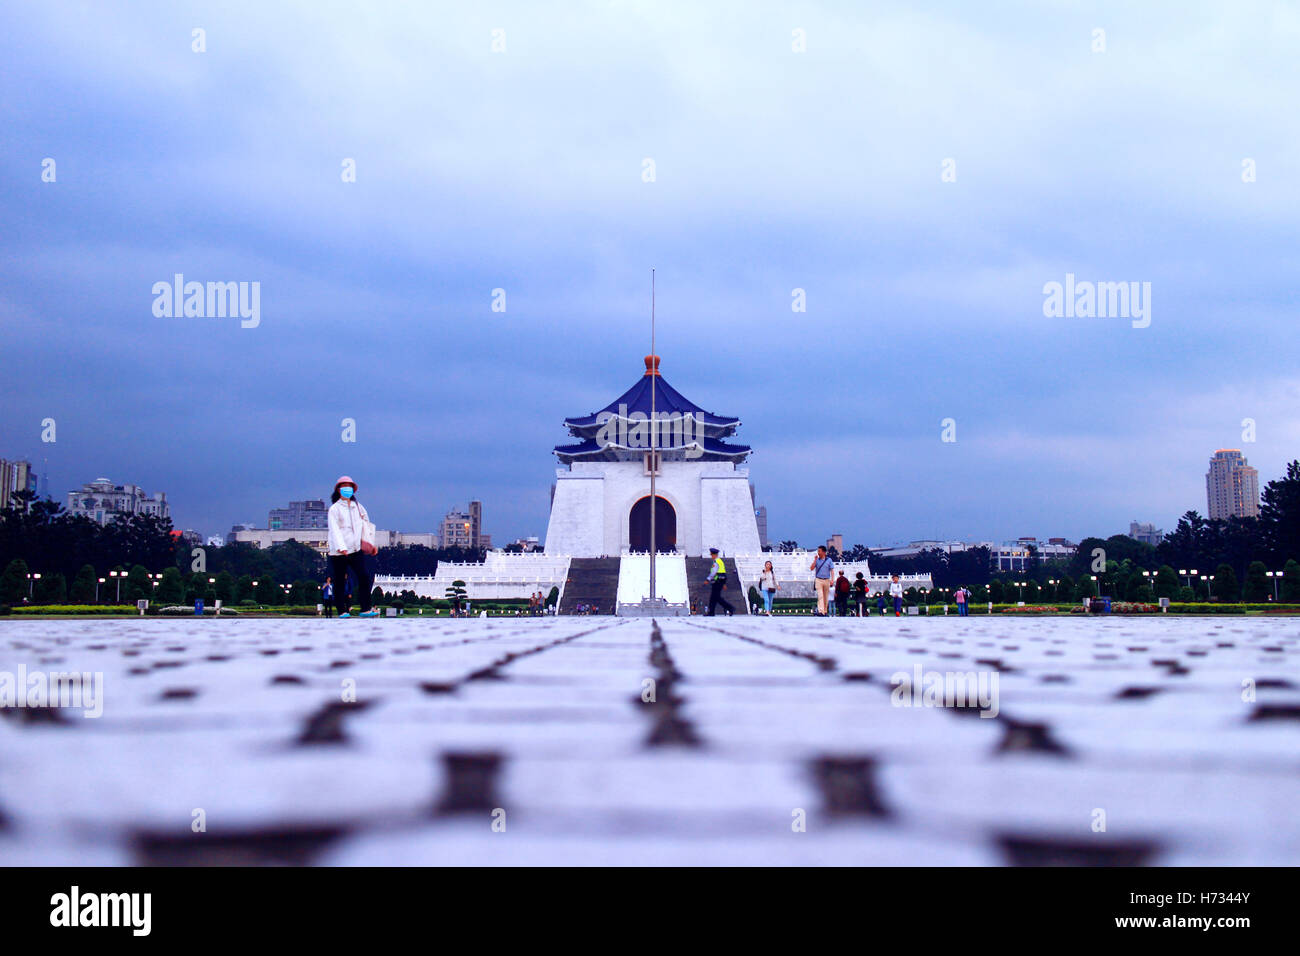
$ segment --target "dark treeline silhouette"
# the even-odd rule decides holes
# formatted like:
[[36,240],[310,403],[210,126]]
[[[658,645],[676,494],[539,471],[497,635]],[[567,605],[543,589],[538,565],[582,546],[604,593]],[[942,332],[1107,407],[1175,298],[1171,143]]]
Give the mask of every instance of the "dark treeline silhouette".
[[[0,603],[15,603],[28,596],[36,603],[93,602],[98,591],[100,603],[151,596],[156,600],[179,601],[202,597],[227,601],[256,600],[262,603],[314,603],[319,600],[318,585],[327,573],[324,559],[312,546],[291,540],[263,549],[247,542],[231,542],[219,547],[198,545],[177,536],[169,520],[147,515],[123,516],[102,526],[84,516],[71,513],[56,502],[24,491],[14,493],[10,507],[0,510],[0,567],[8,577],[1,587]],[[432,549],[417,545],[381,549],[374,561],[376,574],[433,575],[440,561],[482,561],[486,553],[481,549]],[[131,573],[127,581],[108,580],[97,588],[98,579],[115,570]],[[156,586],[147,575],[167,572]],[[27,578],[29,573],[42,575],[39,580]]]
[[[1032,546],[1024,569],[992,571],[987,547],[949,553],[935,547],[909,558],[884,558],[859,544],[831,556],[846,561],[870,560],[874,573],[930,574],[936,589],[968,587],[1034,598],[1065,600],[1096,592],[1134,600],[1165,596],[1187,600],[1211,598],[1235,601],[1300,600],[1300,460],[1289,463],[1284,476],[1268,483],[1261,494],[1260,517],[1211,520],[1189,510],[1157,546],[1119,535],[1085,538],[1069,561],[1043,561]],[[59,504],[23,491],[13,493],[11,506],[0,511],[0,563],[4,576],[0,603],[30,596],[34,601],[92,600],[99,579],[118,569],[131,575],[120,594],[175,600],[216,595],[224,600],[317,601],[316,586],[325,576],[325,561],[311,546],[289,540],[262,550],[249,543],[230,543],[220,547],[196,546],[175,536],[170,521],[145,515],[126,516],[102,526],[83,516],[69,513]],[[376,574],[433,575],[440,561],[481,561],[486,553],[482,549],[408,547],[382,548],[374,560]],[[99,585],[101,600],[116,599],[120,588],[115,578],[109,587]],[[170,570],[165,580],[154,585],[148,575]],[[776,550],[789,551],[798,545],[783,540]],[[40,582],[26,575],[40,573]]]
[[[1293,460],[1282,477],[1268,483],[1262,491],[1259,518],[1208,519],[1188,510],[1158,546],[1149,545],[1122,534],[1084,538],[1069,561],[1045,561],[1032,544],[1023,569],[996,571],[990,567],[991,554],[985,547],[950,553],[935,547],[908,558],[885,557],[858,544],[841,553],[829,548],[832,558],[848,561],[869,560],[874,574],[930,574],[936,589],[951,589],[964,584],[994,599],[1029,598],[1065,601],[1096,592],[1138,601],[1163,596],[1186,600],[1216,599],[1267,602],[1276,594],[1282,601],[1300,601],[1300,460]],[[784,540],[774,550],[787,552],[800,547],[794,540]]]

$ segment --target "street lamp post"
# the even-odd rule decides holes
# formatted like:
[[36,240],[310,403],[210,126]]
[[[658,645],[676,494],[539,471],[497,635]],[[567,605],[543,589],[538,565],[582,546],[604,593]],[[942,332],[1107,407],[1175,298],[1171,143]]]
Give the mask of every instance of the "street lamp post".
[[110,577],[114,578],[116,582],[116,603],[120,604],[120,588],[122,578],[126,576],[126,572],[122,572],[115,570],[109,572]]
[[1274,601],[1276,604],[1279,600],[1278,587],[1278,578],[1283,577],[1283,572],[1279,571],[1280,572],[1267,571],[1266,576],[1272,579],[1272,582],[1274,586]]
[[100,600],[100,586],[107,580],[102,577],[98,577],[96,581],[95,599],[95,603],[98,604]]
[[34,585],[35,581],[39,581],[41,578],[41,574],[38,572],[26,574],[29,581],[29,600],[33,599],[34,595]]
[[1096,587],[1096,596],[1100,597],[1100,586],[1099,581],[1097,575],[1091,575],[1091,580],[1095,583]]

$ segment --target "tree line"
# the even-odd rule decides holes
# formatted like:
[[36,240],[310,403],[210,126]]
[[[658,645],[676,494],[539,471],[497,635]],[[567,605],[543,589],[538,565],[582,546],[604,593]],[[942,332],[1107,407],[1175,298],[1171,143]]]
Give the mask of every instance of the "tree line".
[[[1024,568],[1005,572],[991,567],[992,555],[986,546],[951,552],[935,547],[908,558],[886,558],[859,544],[831,556],[846,561],[868,560],[879,573],[929,574],[938,592],[969,586],[979,601],[995,595],[1061,603],[1100,593],[1127,600],[1171,599],[1264,602],[1276,596],[1287,603],[1300,600],[1300,459],[1289,463],[1284,476],[1265,485],[1258,518],[1208,519],[1188,510],[1156,546],[1121,535],[1085,538],[1069,561],[1047,561],[1030,544]],[[315,604],[327,570],[325,560],[312,546],[289,540],[261,550],[249,542],[232,542],[220,547],[195,546],[177,536],[169,520],[149,515],[124,516],[103,526],[54,502],[20,490],[0,515],[0,603],[131,603],[142,597],[157,603],[190,603],[199,598],[226,603]],[[482,561],[483,549],[432,549],[418,545],[382,549],[372,560],[377,574],[432,575],[441,561]],[[783,540],[776,550],[794,550],[797,543]]]

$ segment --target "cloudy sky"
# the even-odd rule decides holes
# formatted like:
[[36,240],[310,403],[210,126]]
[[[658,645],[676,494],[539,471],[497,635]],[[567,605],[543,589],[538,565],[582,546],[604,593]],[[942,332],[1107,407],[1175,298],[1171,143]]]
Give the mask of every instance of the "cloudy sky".
[[[1266,481],[1300,453],[1297,218],[1300,211],[1300,14],[1289,2],[1136,3],[393,2],[9,4],[0,38],[0,456],[46,462],[54,497],[100,475],[169,493],[176,525],[215,534],[290,500],[327,495],[338,473],[352,473],[381,528],[431,530],[446,509],[478,496],[495,539],[544,533],[562,418],[597,410],[637,380],[648,345],[649,268],[657,268],[659,349],[666,379],[705,409],[738,416],[773,538],[813,543],[834,531],[869,545],[926,537],[1114,534],[1134,518],[1169,527],[1186,508],[1205,510],[1204,471],[1214,448],[1241,447]],[[154,316],[152,285],[181,272],[187,280],[260,282],[260,325],[229,318]],[[1043,285],[1078,280],[1151,282],[1151,319],[1045,317]],[[341,441],[342,419],[356,420],[356,443]],[[41,442],[42,419],[55,419],[57,441]],[[492,311],[493,289],[505,289],[505,312]]]

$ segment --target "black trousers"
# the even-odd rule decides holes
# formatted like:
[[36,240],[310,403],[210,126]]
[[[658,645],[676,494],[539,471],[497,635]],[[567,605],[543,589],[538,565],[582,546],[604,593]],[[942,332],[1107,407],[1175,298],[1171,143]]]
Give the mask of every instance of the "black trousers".
[[372,609],[372,580],[364,552],[357,551],[346,555],[330,555],[331,576],[334,586],[334,604],[340,615],[349,611],[351,602],[347,595],[347,577],[350,570],[356,583],[355,592],[359,598],[362,613]]
[[722,592],[726,582],[715,579],[711,584],[711,589],[709,602],[706,616],[714,616],[716,607],[720,604],[729,614],[735,614],[735,608],[726,599],[722,597]]

